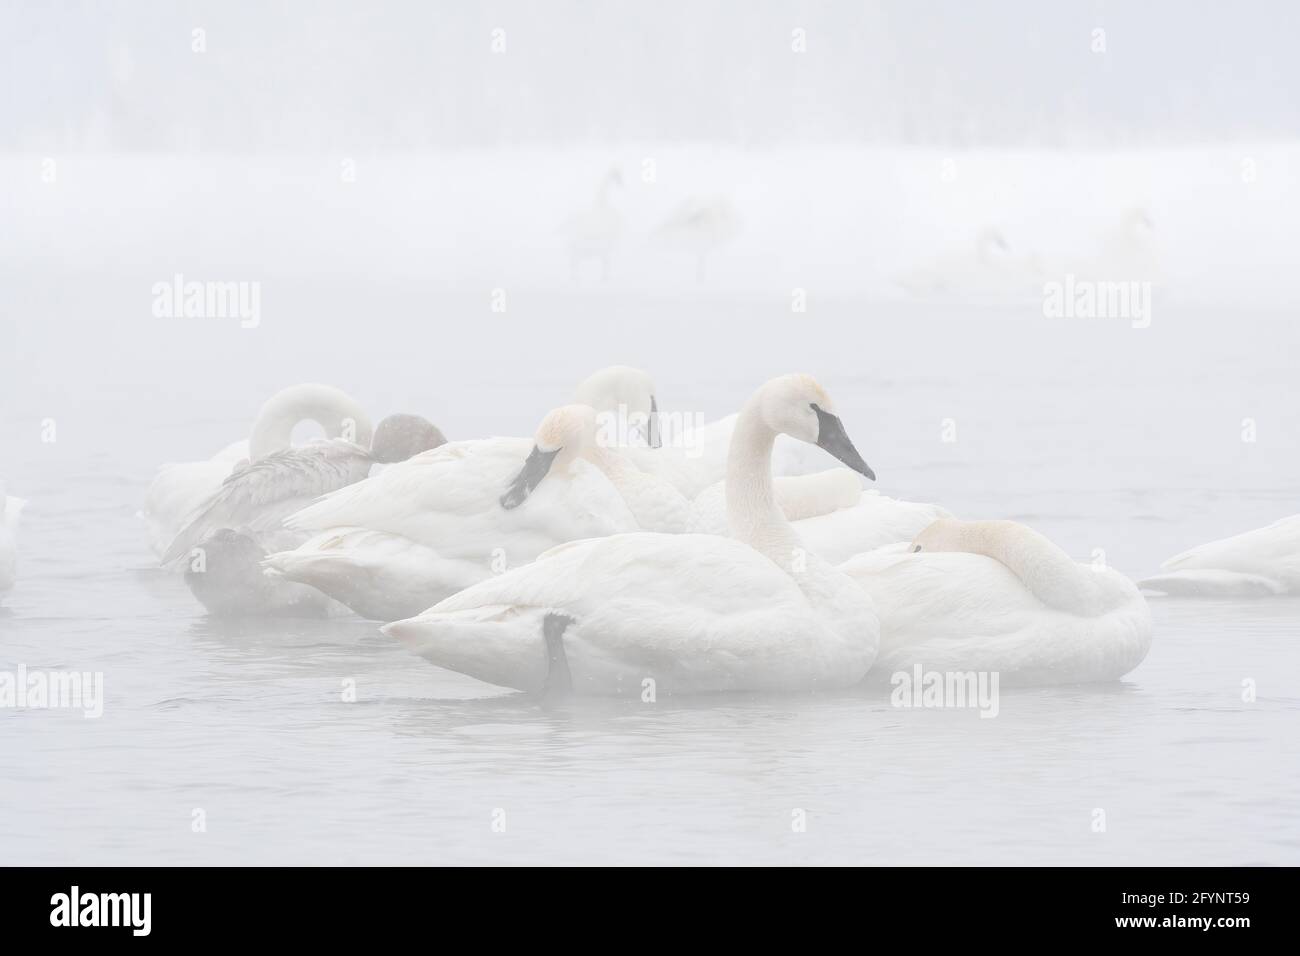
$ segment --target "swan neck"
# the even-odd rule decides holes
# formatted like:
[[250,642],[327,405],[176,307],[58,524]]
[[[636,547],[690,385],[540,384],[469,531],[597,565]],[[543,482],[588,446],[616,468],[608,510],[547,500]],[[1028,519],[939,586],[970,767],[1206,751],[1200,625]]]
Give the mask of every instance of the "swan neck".
[[358,403],[342,391],[324,385],[299,385],[282,390],[266,402],[260,411],[250,434],[250,458],[255,461],[290,447],[294,429],[303,421],[316,421],[329,438],[344,438],[369,448],[373,430],[369,419]]
[[1080,615],[1101,613],[1118,603],[1116,591],[1098,570],[1078,563],[1046,537],[1031,529],[1010,521],[977,521],[968,523],[961,531],[963,550],[983,554],[1002,563],[1018,577],[1028,590],[1047,606]]
[[796,534],[777,505],[774,492],[771,461],[776,432],[763,421],[757,395],[746,404],[738,416],[729,447],[726,472],[726,503],[729,529],[732,536],[764,554],[784,568],[789,564],[792,550],[800,546]]

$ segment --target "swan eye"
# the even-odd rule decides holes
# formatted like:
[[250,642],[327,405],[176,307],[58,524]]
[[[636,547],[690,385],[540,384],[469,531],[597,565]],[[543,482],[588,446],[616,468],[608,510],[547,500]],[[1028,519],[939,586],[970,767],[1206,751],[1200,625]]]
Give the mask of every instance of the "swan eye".
[[922,550],[922,546],[918,544],[912,549],[913,553],[916,553],[921,551]]

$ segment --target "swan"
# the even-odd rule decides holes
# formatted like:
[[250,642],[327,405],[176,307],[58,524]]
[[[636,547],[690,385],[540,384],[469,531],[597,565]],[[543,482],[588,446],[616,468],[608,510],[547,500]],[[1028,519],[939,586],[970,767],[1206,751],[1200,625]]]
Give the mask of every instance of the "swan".
[[633,448],[638,441],[643,441],[646,449],[657,449],[660,445],[657,402],[653,380],[644,370],[624,365],[614,365],[599,370],[580,382],[574,392],[573,404],[586,405],[597,411],[602,432],[601,441],[607,446],[621,445]]
[[287,528],[314,535],[296,548],[269,555],[264,564],[270,575],[310,585],[370,619],[391,620],[416,614],[440,600],[509,566],[530,562],[542,552],[568,541],[635,530],[645,525],[685,530],[690,521],[689,506],[673,490],[597,444],[597,411],[586,405],[565,405],[546,414],[532,439],[494,438],[450,443],[322,499],[285,519]]
[[1257,597],[1300,593],[1300,515],[1293,515],[1261,528],[1204,544],[1168,559],[1161,567],[1167,572],[1139,581],[1139,587],[1168,595],[1197,596]]
[[902,274],[895,279],[896,284],[913,297],[925,298],[970,295],[1041,294],[1042,266],[1035,257],[1022,258],[1014,255],[1003,233],[995,227],[984,227],[970,244],[947,251],[930,264]]
[[231,616],[337,613],[341,611],[322,593],[292,582],[267,579],[260,564],[268,551],[294,547],[310,536],[284,527],[284,518],[322,495],[364,479],[374,465],[401,462],[418,453],[445,444],[445,438],[434,425],[419,416],[401,414],[385,417],[375,429],[370,449],[341,438],[318,440],[269,454],[234,472],[189,520],[161,558],[165,564],[188,560],[185,578],[193,594],[212,614]]
[[[873,489],[864,490],[857,474],[848,468],[835,468],[809,475],[783,476],[774,478],[774,491],[780,508],[808,549],[833,564],[838,564],[859,553],[897,542],[911,540],[934,521],[951,515],[942,506],[898,500],[884,495]],[[705,490],[693,502],[697,529],[705,533],[727,534],[725,485],[720,483]]]
[[1116,680],[1140,664],[1151,646],[1152,626],[1149,608],[1133,583],[1113,569],[1078,564],[1047,538],[1023,525],[1008,521],[962,521],[944,517],[923,530],[911,544],[894,545],[854,557],[839,567],[869,593],[879,613],[881,640],[872,683],[919,664],[928,670],[956,672],[999,672],[1002,683],[1045,684]]
[[705,280],[707,256],[731,241],[741,232],[742,220],[733,202],[725,196],[688,197],[664,220],[654,229],[653,238],[661,245],[688,253],[696,258],[696,279],[701,282]]
[[610,199],[611,190],[623,186],[621,170],[616,166],[610,168],[600,180],[593,202],[588,208],[570,218],[561,229],[567,239],[571,274],[576,281],[583,262],[594,259],[599,262],[603,281],[609,279],[611,258],[623,229],[623,218]]
[[0,481],[0,539],[0,596],[12,589],[16,579],[16,541],[21,513],[26,504],[25,500],[6,495],[4,484]]
[[823,446],[861,474],[875,477],[851,443],[824,389],[810,376],[790,375],[767,382],[746,403],[734,434],[728,470],[727,505],[734,539],[710,535],[637,532],[569,543],[550,550],[533,563],[476,584],[412,618],[382,628],[433,663],[491,683],[528,692],[612,695],[653,691],[668,694],[725,691],[802,691],[850,686],[863,678],[874,658],[880,631],[870,599],[850,578],[816,556],[804,554],[797,536],[775,504],[770,466],[773,442],[779,432]]
[[346,437],[368,447],[372,437],[370,422],[363,409],[347,394],[333,387],[317,384],[300,384],[280,390],[262,405],[248,439],[231,443],[207,461],[163,464],[149,487],[140,516],[145,522],[150,543],[155,555],[162,556],[190,517],[222,484],[238,468],[290,446],[294,428],[304,420],[319,423],[328,438]]

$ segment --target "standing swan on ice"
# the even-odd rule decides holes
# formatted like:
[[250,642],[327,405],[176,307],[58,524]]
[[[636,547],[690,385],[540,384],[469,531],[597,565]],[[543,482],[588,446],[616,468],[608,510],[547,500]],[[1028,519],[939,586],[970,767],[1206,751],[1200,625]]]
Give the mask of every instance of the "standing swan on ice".
[[912,543],[862,554],[839,566],[871,595],[879,615],[881,631],[880,651],[871,679],[885,681],[894,673],[922,665],[926,670],[955,672],[980,671],[999,672],[1003,683],[1046,684],[1116,680],[1143,661],[1151,644],[1152,627],[1149,609],[1134,584],[1115,570],[1077,563],[1044,536],[1016,522],[942,519],[929,526]]
[[499,685],[525,691],[606,695],[641,693],[648,678],[665,694],[755,690],[802,691],[850,686],[863,678],[874,657],[880,633],[871,601],[851,579],[805,549],[774,500],[771,470],[772,445],[782,432],[823,447],[860,473],[875,477],[851,443],[824,390],[810,376],[790,375],[769,381],[745,404],[734,434],[728,468],[727,504],[733,538],[641,532],[570,543],[549,551],[532,564],[485,581],[447,599],[417,617],[384,627],[432,663]]
[[735,238],[741,232],[741,218],[734,204],[725,196],[703,198],[693,197],[682,202],[654,231],[654,238],[660,245],[693,255],[696,262],[696,281],[704,282],[708,256]]
[[253,425],[249,439],[236,441],[206,461],[164,464],[148,489],[140,516],[146,523],[151,546],[160,558],[193,514],[235,470],[289,447],[295,427],[303,421],[313,421],[320,425],[328,438],[345,438],[368,448],[372,437],[370,420],[357,402],[339,389],[319,384],[301,384],[282,389],[263,404]]
[[0,481],[0,596],[12,589],[16,578],[16,540],[19,523],[19,517],[26,503],[23,499],[6,496],[4,485]]
[[1265,527],[1201,545],[1169,559],[1161,566],[1166,572],[1138,582],[1142,588],[1176,596],[1235,597],[1256,597],[1300,593],[1300,515],[1293,515]]

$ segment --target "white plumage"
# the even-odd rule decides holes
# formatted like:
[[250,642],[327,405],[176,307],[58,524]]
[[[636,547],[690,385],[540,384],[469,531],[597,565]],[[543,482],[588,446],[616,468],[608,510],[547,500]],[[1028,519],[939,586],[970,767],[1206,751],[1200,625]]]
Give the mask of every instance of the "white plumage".
[[870,473],[846,440],[823,389],[807,376],[786,376],[763,385],[742,411],[733,444],[728,477],[728,509],[741,541],[711,535],[638,533],[574,542],[551,550],[533,564],[484,581],[448,598],[419,616],[385,627],[430,661],[495,684],[532,692],[568,689],[585,694],[641,693],[651,680],[657,694],[742,690],[807,690],[848,686],[860,680],[874,657],[879,632],[870,600],[849,578],[805,550],[775,504],[770,468],[772,444],[778,430],[815,443],[834,429],[842,437],[841,454]]
[[1170,595],[1252,597],[1300,593],[1300,515],[1293,515],[1261,528],[1201,545],[1168,559],[1162,566],[1166,572],[1140,581],[1140,587]]
[[1113,569],[1077,564],[1046,538],[1024,526],[1004,521],[964,522],[945,518],[921,533],[913,544],[895,545],[855,557],[839,566],[871,595],[880,618],[881,648],[870,680],[886,683],[892,674],[920,664],[925,670],[998,672],[1004,684],[1054,684],[1118,679],[1141,663],[1150,647],[1152,627],[1149,609],[1134,584]]

